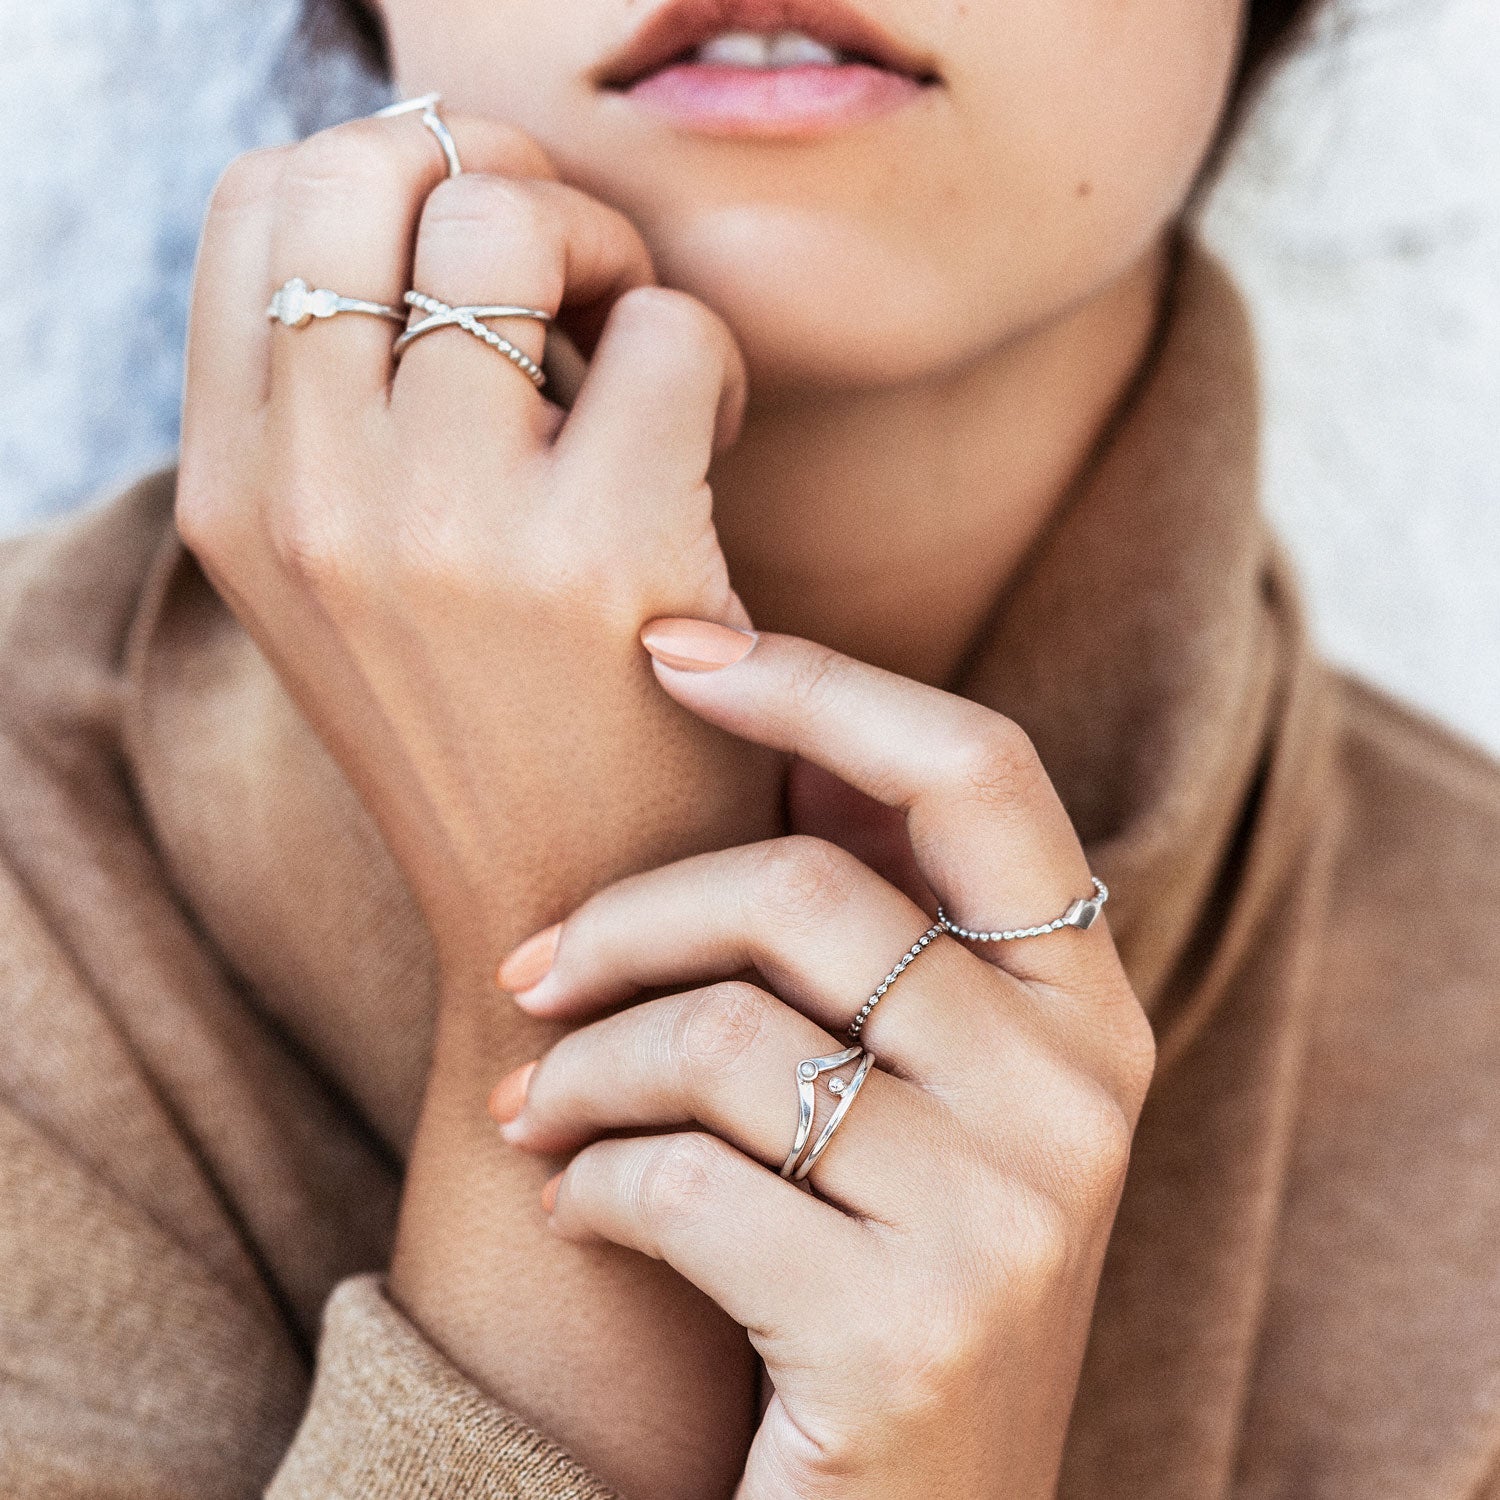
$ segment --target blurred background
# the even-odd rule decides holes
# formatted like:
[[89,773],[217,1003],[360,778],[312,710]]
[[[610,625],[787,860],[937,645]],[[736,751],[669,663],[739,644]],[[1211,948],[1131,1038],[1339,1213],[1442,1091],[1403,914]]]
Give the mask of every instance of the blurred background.
[[[1329,0],[1306,41],[1277,68],[1201,212],[1201,232],[1230,264],[1248,295],[1265,356],[1267,505],[1300,562],[1322,646],[1332,656],[1500,752],[1500,9],[1493,0]],[[377,107],[386,95],[346,57],[309,54],[297,37],[298,0],[12,0],[0,6],[0,534],[64,513],[170,457],[175,441],[186,302],[199,221],[213,180],[229,157]]]

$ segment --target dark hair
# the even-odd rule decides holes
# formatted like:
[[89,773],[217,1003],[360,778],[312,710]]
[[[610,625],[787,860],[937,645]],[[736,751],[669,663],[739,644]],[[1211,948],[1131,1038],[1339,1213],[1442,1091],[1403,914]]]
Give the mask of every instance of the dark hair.
[[[375,72],[384,73],[387,69],[387,47],[384,28],[378,15],[364,0],[306,0],[305,22],[307,33],[315,43],[351,45]],[[1317,0],[1250,0],[1243,47],[1229,112],[1233,116],[1264,63],[1282,46]]]

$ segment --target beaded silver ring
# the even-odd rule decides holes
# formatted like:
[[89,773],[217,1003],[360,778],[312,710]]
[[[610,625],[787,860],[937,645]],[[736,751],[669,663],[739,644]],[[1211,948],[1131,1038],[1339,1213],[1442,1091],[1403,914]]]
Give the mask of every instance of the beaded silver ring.
[[516,345],[481,322],[485,318],[522,318],[547,324],[553,320],[551,314],[539,309],[504,304],[453,306],[414,290],[404,293],[405,303],[428,315],[407,329],[394,344],[394,356],[398,361],[416,340],[445,327],[457,327],[490,346],[516,366],[539,390],[546,384],[546,377],[541,367]]
[[955,923],[945,915],[942,907],[938,907],[938,927],[954,936],[971,941],[986,942],[1005,942],[1044,935],[1069,927],[1085,930],[1092,926],[1109,897],[1108,887],[1096,877],[1091,877],[1094,890],[1093,895],[1075,900],[1064,914],[1046,923],[1031,927],[984,932],[968,929]]

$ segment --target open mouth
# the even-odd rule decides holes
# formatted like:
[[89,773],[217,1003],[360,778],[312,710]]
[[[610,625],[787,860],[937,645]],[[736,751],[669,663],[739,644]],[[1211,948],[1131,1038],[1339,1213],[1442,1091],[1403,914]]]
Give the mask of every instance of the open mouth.
[[653,14],[623,51],[607,61],[595,78],[599,88],[620,94],[687,127],[721,134],[806,135],[869,118],[909,101],[940,82],[930,60],[880,30],[840,0],[674,0]]

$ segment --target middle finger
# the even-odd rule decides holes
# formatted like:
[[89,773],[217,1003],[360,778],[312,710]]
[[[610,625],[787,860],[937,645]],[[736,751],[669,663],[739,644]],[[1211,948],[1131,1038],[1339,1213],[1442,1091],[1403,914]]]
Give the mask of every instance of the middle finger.
[[[691,857],[620,881],[591,897],[562,923],[530,939],[500,966],[499,980],[529,1012],[563,1019],[596,1014],[646,988],[705,980],[753,967],[790,1004],[848,1045],[848,1024],[932,922],[923,910],[848,852],[819,838],[793,836]],[[1025,1007],[1005,1002],[1019,984],[941,933],[922,948],[865,1020],[860,1037],[895,1071],[933,1086],[957,1084],[971,1075],[977,1057],[991,1054],[1004,1016],[1025,1014]]]
[[[651,260],[639,233],[622,214],[565,184],[468,173],[438,185],[425,203],[417,236],[413,280],[416,290],[451,306],[483,304],[519,305],[555,315],[564,307],[583,313],[611,304],[626,291],[654,281]],[[505,355],[459,327],[443,327],[415,341],[402,356],[392,395],[394,408],[409,411],[419,426],[453,425],[455,418],[491,432],[509,428],[535,439],[551,434],[554,412]],[[534,361],[541,361],[546,331],[537,320],[498,319],[487,325]]]
[[[524,1149],[550,1154],[570,1152],[611,1131],[671,1128],[696,1122],[774,1172],[782,1169],[798,1137],[798,1064],[841,1054],[847,1045],[754,984],[730,981],[644,1003],[568,1035],[525,1076],[524,1069],[497,1088],[490,1104],[507,1140]],[[821,1196],[859,1216],[891,1222],[914,1213],[928,1190],[927,1179],[904,1171],[891,1176],[898,1144],[948,1134],[938,1102],[879,1068],[871,1067],[808,1177]],[[812,1080],[813,1115],[806,1141],[817,1142],[861,1062],[856,1057]],[[515,1097],[524,1083],[524,1104]]]

